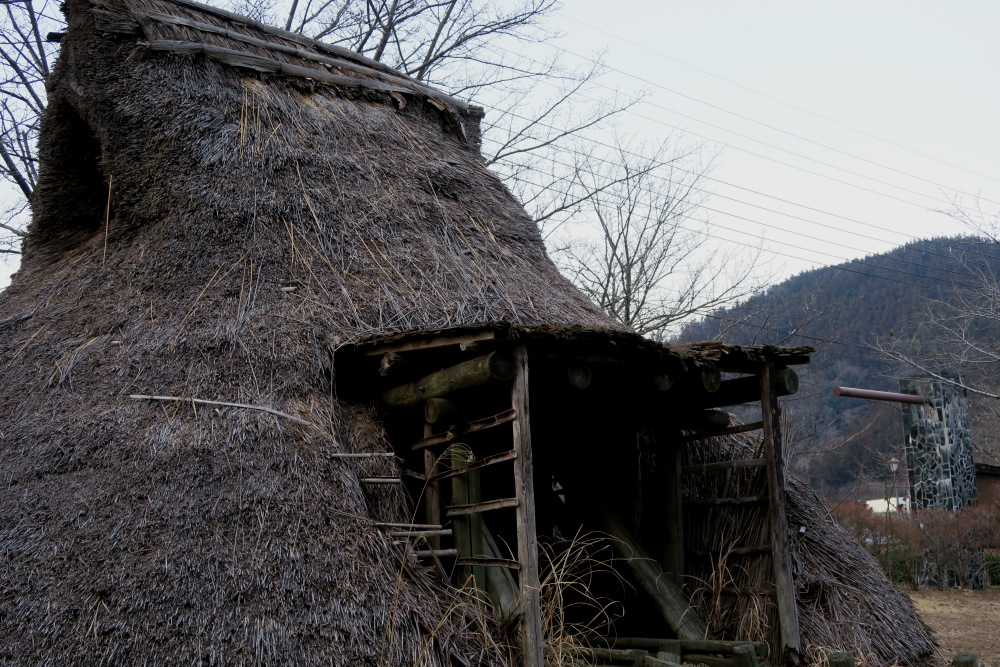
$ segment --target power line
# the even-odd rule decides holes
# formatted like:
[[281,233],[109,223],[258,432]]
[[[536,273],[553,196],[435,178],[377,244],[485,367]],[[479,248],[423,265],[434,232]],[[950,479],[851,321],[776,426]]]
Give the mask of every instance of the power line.
[[[864,260],[855,259],[855,260],[823,251],[805,247],[789,243],[783,243],[783,245],[801,250],[831,257],[842,262],[856,261],[868,266],[886,271],[912,276],[926,280],[932,280],[940,282],[944,282],[952,286],[958,286],[970,288],[976,287],[976,285],[969,283],[959,283],[953,280],[931,276],[926,276],[911,272],[878,265]],[[808,235],[797,232],[782,229],[755,219],[716,209],[700,204],[699,208],[756,224],[765,227],[779,229],[788,233],[809,237]],[[946,270],[939,267],[930,266],[902,258],[892,257],[887,257],[890,259],[904,263],[911,264],[922,268],[947,272]],[[756,235],[746,231],[724,226],[716,222],[717,223],[708,223],[725,230],[749,236],[755,236]],[[579,169],[586,172],[593,176],[597,176],[593,171],[580,169],[578,166],[565,164],[560,162],[554,158],[540,158],[565,167]],[[770,251],[776,254],[798,260],[819,264],[818,260],[810,260],[774,251]],[[549,186],[551,190],[566,197],[573,197],[572,193]],[[520,169],[530,171],[541,174],[545,173],[533,167],[518,165]],[[535,186],[534,182],[515,176],[510,176],[513,180]],[[926,286],[907,281],[903,281],[897,280],[896,282],[922,287]],[[597,159],[612,164],[610,161],[580,153],[576,153],[592,159]],[[834,245],[838,245],[850,249],[859,250],[836,242],[828,242]],[[719,239],[740,245],[747,245],[728,239]],[[644,190],[647,194],[654,195],[653,191],[648,189]],[[830,228],[820,223],[813,223],[820,226]],[[687,231],[698,232],[698,230],[693,230],[689,229]],[[891,279],[886,276],[885,279]]]
[[[892,229],[802,204],[757,191],[671,164],[670,168],[675,170],[781,202],[825,215],[899,235],[911,241],[918,239]],[[837,228],[821,223],[774,211],[744,201],[722,196],[727,199],[780,214],[792,217],[824,227],[861,236],[884,243],[890,242],[848,230]],[[647,159],[640,154],[593,139],[580,138],[584,141],[642,159]],[[563,151],[593,159],[601,159],[577,150],[563,149]],[[507,112],[511,116],[527,122],[536,122],[514,112]],[[954,251],[953,247],[931,240],[926,242],[933,243],[949,251]],[[991,256],[974,250],[962,249],[966,252],[990,258]],[[542,127],[556,131],[560,129],[543,123],[537,123]],[[951,259],[949,255],[937,253],[931,253],[938,256]],[[563,164],[563,166],[573,168],[573,166]],[[610,160],[601,160],[610,164]],[[559,163],[550,158],[554,162]]]
[[[646,101],[651,106],[736,136],[817,164],[908,193],[927,198],[933,201],[951,205],[951,201],[898,185],[839,166],[750,136],[675,110],[666,106]],[[825,174],[701,134],[684,129],[657,118],[645,115],[627,108],[624,113],[703,139],[785,166],[873,194],[925,209],[924,205],[899,197]],[[927,182],[940,188],[975,197],[977,196],[930,180],[891,168],[788,132],[666,87],[621,70],[608,66],[610,70],[738,117],[781,132],[799,140],[808,142],[910,177]],[[552,47],[558,50],[591,63],[585,57],[560,47]],[[538,61],[497,46],[492,46],[506,53],[526,58],[534,63]],[[594,86],[618,93],[615,89],[594,81]],[[580,94],[580,98],[597,103],[591,98]],[[992,200],[978,196],[983,201],[1000,204]],[[554,85],[547,81],[542,82],[548,85]],[[634,103],[641,99],[635,98]]]
[[780,99],[708,71],[629,39],[564,14],[564,18],[616,39],[644,50],[665,59],[676,63],[705,75],[795,110],[884,143],[970,174],[998,182],[1000,179],[953,163],[844,123]]

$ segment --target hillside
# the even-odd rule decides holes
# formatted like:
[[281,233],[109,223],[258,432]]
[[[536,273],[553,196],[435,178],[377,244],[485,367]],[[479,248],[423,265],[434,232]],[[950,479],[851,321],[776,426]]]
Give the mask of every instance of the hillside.
[[[832,388],[838,385],[898,392],[898,378],[918,372],[911,367],[899,367],[872,348],[877,343],[889,344],[907,341],[926,351],[939,349],[944,343],[919,325],[931,299],[955,302],[956,290],[965,295],[975,293],[983,284],[976,272],[1000,270],[1000,247],[971,237],[924,240],[905,245],[888,253],[803,273],[787,280],[735,308],[717,311],[702,321],[684,328],[679,341],[720,339],[741,344],[766,343],[815,346],[818,351],[810,368],[802,369],[800,394],[788,401],[788,435],[792,468],[828,498],[840,498],[854,491],[866,496],[882,494],[884,462],[893,456],[903,458],[899,405],[835,397]],[[974,437],[980,446],[997,427],[987,401],[973,398]],[[980,333],[989,336],[992,327],[1000,339],[1000,324],[980,322]],[[968,377],[981,371],[969,367],[956,369]]]

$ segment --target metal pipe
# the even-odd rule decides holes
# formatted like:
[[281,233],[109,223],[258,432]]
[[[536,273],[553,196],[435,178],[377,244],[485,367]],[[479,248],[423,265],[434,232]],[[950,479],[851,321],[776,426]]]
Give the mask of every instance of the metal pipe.
[[915,404],[926,404],[928,400],[924,397],[919,395],[854,388],[844,387],[834,387],[834,395],[839,396],[873,400],[877,400],[900,403]]

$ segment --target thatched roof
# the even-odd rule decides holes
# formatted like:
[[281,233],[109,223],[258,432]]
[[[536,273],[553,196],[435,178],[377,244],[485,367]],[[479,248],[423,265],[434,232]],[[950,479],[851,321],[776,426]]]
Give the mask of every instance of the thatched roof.
[[[390,451],[373,411],[331,401],[332,358],[337,346],[377,333],[504,321],[522,326],[575,324],[604,330],[618,327],[559,275],[546,255],[537,228],[502,184],[484,166],[477,148],[479,114],[368,61],[187,2],[165,0],[88,3],[68,0],[68,24],[41,131],[41,173],[22,268],[0,299],[0,489],[0,661],[27,664],[437,664],[500,663],[466,608],[423,574],[404,568],[386,529],[375,524],[410,518],[401,490],[359,482],[393,468],[388,459],[336,459],[344,451]],[[130,400],[130,394],[167,395],[271,407],[306,423],[244,408]]]
[[[836,522],[824,503],[806,484],[789,475],[785,491],[790,551],[803,653],[806,664],[822,664],[831,652],[848,651],[871,667],[916,664],[929,655],[936,643],[928,627],[918,616],[911,600],[885,576],[883,569],[873,556]],[[778,631],[773,599],[765,593],[773,581],[767,557],[738,555],[740,547],[760,543],[768,528],[765,516],[753,510],[740,515],[732,511],[714,513],[688,507],[689,548],[704,549],[708,546],[724,556],[690,564],[696,606],[712,623],[712,629],[730,638],[777,642],[772,636]],[[761,446],[759,438],[748,433],[695,441],[683,452],[687,464],[757,458]],[[752,495],[766,485],[761,469],[729,470],[698,486],[689,483],[684,492],[687,499],[709,496],[719,488],[731,495]],[[762,594],[734,596],[723,592],[731,587],[750,587]]]

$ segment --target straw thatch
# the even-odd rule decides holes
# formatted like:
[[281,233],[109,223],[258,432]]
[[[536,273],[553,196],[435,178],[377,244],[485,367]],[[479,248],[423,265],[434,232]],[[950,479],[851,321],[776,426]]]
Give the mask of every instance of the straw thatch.
[[[266,31],[251,22],[171,0],[104,2],[95,8],[80,0],[68,0],[68,24],[41,131],[41,173],[21,271],[0,298],[0,662],[26,664],[504,664],[471,610],[405,559],[379,522],[407,521],[411,512],[398,486],[363,484],[361,478],[398,473],[392,459],[336,459],[338,452],[390,451],[374,413],[331,401],[333,359],[338,346],[373,333],[503,321],[522,325],[571,324],[612,329],[615,325],[564,280],[546,257],[536,226],[482,162],[477,149],[478,114],[362,60]],[[134,393],[264,406],[293,418],[241,407],[129,399]],[[209,49],[156,50],[166,41],[195,43],[248,53],[243,60]],[[289,54],[277,45],[343,62],[342,68]],[[317,74],[269,65],[293,61]],[[204,26],[196,29],[168,22],[163,15]]]
[[[926,624],[919,618],[909,598],[885,576],[882,567],[860,543],[836,523],[823,501],[800,480],[789,475],[785,493],[791,557],[803,654],[809,664],[820,664],[831,651],[850,651],[865,664],[877,667],[915,663],[930,654],[935,643]],[[742,516],[731,510],[706,512],[688,507],[688,546],[693,550],[723,555],[690,563],[692,597],[702,614],[714,624],[713,630],[735,639],[765,641],[779,646],[775,605],[770,595],[733,595],[728,592],[740,586],[763,592],[773,588],[770,556],[735,553],[739,548],[767,542],[766,511],[760,506],[747,509]],[[689,499],[719,496],[750,496],[760,493],[766,483],[761,468],[725,470],[706,480],[688,481],[684,496]],[[759,457],[761,445],[758,437],[745,434],[696,441],[683,452],[688,464]]]

